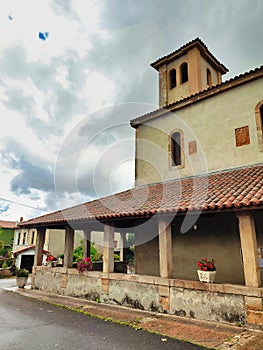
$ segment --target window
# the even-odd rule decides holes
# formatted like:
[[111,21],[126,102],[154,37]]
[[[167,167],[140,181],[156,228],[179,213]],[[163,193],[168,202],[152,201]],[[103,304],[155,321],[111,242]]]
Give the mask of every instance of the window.
[[262,100],[260,101],[259,101],[255,108],[255,115],[256,123],[257,135],[258,139],[259,151],[262,152],[263,150],[263,100]]
[[182,64],[181,67],[181,82],[182,84],[188,81],[188,65],[186,62]]
[[21,232],[18,232],[17,237],[17,245],[20,245]]
[[22,244],[25,245],[26,243],[26,232],[24,232],[23,235],[23,240]]
[[31,241],[31,245],[35,244],[34,243],[35,235],[35,231],[32,231]]
[[176,87],[176,71],[177,70],[173,69],[169,72],[170,85],[170,89],[172,89]]
[[212,85],[212,78],[210,70],[207,68],[207,87],[209,87],[209,89]]
[[[263,128],[263,103],[260,108],[260,115],[261,127],[261,131]],[[263,137],[263,132],[262,135]]]
[[181,135],[179,131],[175,131],[171,136],[171,153],[172,165],[174,166],[178,166],[182,164],[181,149]]

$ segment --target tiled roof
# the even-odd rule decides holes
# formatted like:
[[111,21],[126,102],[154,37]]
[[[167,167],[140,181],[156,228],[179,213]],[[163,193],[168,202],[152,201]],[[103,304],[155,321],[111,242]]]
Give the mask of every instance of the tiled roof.
[[8,221],[0,220],[0,227],[3,228],[12,229],[16,229],[17,227],[17,222],[12,221]]
[[254,69],[229,79],[223,82],[206,89],[183,98],[177,101],[171,103],[163,108],[159,108],[150,112],[135,118],[130,121],[131,126],[135,126],[144,122],[156,118],[169,112],[167,111],[173,112],[186,106],[190,104],[198,103],[207,98],[211,98],[216,95],[220,93],[257,79],[262,78],[263,74],[263,65]]
[[[13,251],[12,252],[14,256],[18,256],[17,255],[29,250],[35,250],[35,245],[31,245],[21,248],[18,249]],[[46,254],[50,254],[50,251],[44,249],[43,252]]]
[[228,70],[223,64],[219,62],[216,58],[208,49],[208,48],[201,39],[197,37],[193,40],[185,44],[173,52],[160,58],[151,64],[152,67],[158,70],[159,66],[163,64],[163,63],[167,63],[175,58],[179,57],[184,54],[190,49],[196,47],[198,47],[200,51],[206,58],[210,60],[213,65],[217,67],[221,72],[223,74],[224,74],[229,71]]
[[247,208],[263,207],[263,164],[245,167],[224,171],[175,180],[162,183],[158,183],[135,188],[60,211],[55,212],[20,223],[20,226],[33,226],[53,224],[62,224],[68,221],[102,220],[110,220],[122,218],[147,217],[157,214],[168,213],[186,213],[187,210],[192,211],[197,211],[201,210],[204,212],[229,210]]

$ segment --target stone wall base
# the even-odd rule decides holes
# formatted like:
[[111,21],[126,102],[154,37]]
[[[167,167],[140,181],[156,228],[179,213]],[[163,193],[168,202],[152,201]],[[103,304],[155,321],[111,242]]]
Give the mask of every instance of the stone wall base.
[[97,301],[98,300],[105,303],[121,305],[139,309],[172,314],[180,316],[203,320],[207,320],[255,328],[263,330],[263,288],[251,288],[240,285],[205,283],[197,281],[169,279],[154,276],[132,275],[112,273],[105,273],[97,271],[79,272],[75,269],[68,269],[56,267],[48,267],[42,266],[34,269],[33,272],[34,288],[49,292]]

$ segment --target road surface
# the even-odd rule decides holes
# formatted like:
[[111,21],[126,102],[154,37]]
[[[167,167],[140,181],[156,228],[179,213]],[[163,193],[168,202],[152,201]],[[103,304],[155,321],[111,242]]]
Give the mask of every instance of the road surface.
[[203,349],[202,347],[192,344],[138,330],[102,320],[69,310],[64,309],[33,299],[23,296],[17,293],[5,290],[4,288],[15,286],[15,279],[1,279],[0,284],[0,350],[50,350],[75,350],[79,349],[98,350],[136,350],[140,349],[145,350],[160,350],[165,349],[174,350],[186,350]]

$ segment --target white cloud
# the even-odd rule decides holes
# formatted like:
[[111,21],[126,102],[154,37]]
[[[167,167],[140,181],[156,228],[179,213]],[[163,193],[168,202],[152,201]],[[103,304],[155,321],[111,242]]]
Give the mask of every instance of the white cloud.
[[[133,147],[119,143],[133,137],[133,132],[111,129],[113,125],[120,125],[148,110],[155,109],[158,99],[158,73],[149,66],[150,62],[172,51],[197,36],[201,37],[219,60],[231,68],[230,76],[262,64],[263,48],[259,45],[263,32],[261,21],[263,6],[261,1],[257,0],[253,7],[250,0],[212,2],[207,8],[207,0],[194,1],[146,0],[142,2],[114,0],[110,1],[102,0],[48,0],[44,1],[28,0],[9,0],[0,2],[0,117],[1,121],[0,138],[1,169],[0,176],[0,197],[51,211],[57,207],[54,191],[54,173],[61,148],[66,143],[65,153],[58,162],[61,167],[59,179],[61,185],[58,189],[60,206],[72,205],[93,198],[97,195],[131,186],[133,181]],[[0,218],[9,220],[39,215],[39,211],[3,201],[0,204]],[[152,104],[140,109],[125,103],[130,101]],[[50,36],[44,41],[39,40],[38,31],[48,32]],[[117,115],[118,109],[104,108],[124,103],[123,107]],[[113,148],[116,155],[121,148],[122,156],[110,158]],[[88,147],[83,147],[99,134]],[[108,187],[102,187],[106,182]]]

